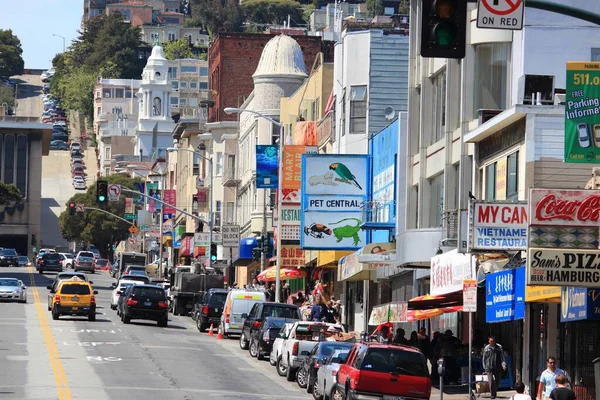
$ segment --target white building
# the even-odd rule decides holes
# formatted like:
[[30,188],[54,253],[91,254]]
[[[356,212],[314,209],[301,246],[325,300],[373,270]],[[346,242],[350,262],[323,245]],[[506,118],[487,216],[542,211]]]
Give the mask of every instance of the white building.
[[[397,226],[397,255],[400,267],[422,267],[414,273],[408,297],[429,293],[429,269],[432,256],[456,248],[461,237],[458,231],[457,210],[469,208],[469,190],[477,199],[494,200],[527,200],[529,187],[571,188],[584,187],[591,173],[591,164],[563,164],[564,128],[564,106],[560,104],[560,89],[565,89],[566,61],[598,60],[600,50],[597,46],[598,27],[583,21],[544,11],[526,8],[523,31],[480,29],[476,27],[476,5],[469,2],[466,56],[463,60],[429,59],[420,57],[420,0],[411,0],[410,33],[411,47],[409,71],[409,102],[408,139],[400,142],[399,149],[405,149],[406,169],[399,168],[398,182],[406,181],[404,203],[399,201],[398,215],[406,215]],[[538,304],[527,303],[522,338],[514,336],[514,326],[507,324],[489,324],[489,329],[512,355],[523,356],[521,378],[525,384],[534,384],[547,356],[558,356],[557,305],[542,302]],[[600,12],[600,2],[580,0],[567,2],[591,12]],[[445,320],[446,326],[456,333],[460,317],[456,314]],[[541,104],[531,105],[531,93],[541,93]],[[434,318],[430,329],[435,330],[438,322]],[[496,168],[501,162],[505,168]]]
[[167,148],[173,145],[172,133],[174,124],[171,118],[170,108],[172,87],[170,82],[168,73],[169,67],[168,62],[164,55],[162,47],[155,46],[143,72],[140,88],[137,94],[139,102],[138,123],[136,131],[136,137],[135,154],[151,155],[159,148]]

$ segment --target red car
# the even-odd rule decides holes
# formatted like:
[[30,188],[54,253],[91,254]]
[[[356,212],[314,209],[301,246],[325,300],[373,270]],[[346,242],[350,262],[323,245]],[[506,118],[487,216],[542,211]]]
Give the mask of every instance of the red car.
[[402,399],[430,399],[432,385],[426,358],[418,349],[409,346],[375,343],[356,343],[351,350],[345,363],[340,365],[337,374],[337,385],[335,389],[343,399],[354,400],[362,398],[391,400]]

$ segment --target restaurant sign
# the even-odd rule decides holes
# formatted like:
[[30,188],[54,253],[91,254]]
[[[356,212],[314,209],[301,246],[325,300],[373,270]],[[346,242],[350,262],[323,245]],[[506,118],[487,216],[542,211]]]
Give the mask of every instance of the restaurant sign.
[[564,249],[528,248],[527,261],[527,283],[532,285],[565,286],[596,288],[600,288],[600,252],[596,250]]
[[460,254],[456,249],[431,258],[431,267],[430,290],[430,295],[441,295],[454,292],[463,291],[463,279],[475,279],[475,258],[468,254]]
[[576,190],[554,189],[534,189],[530,189],[529,202],[529,211],[530,225],[578,226],[598,226],[600,221],[600,192],[596,190]]
[[520,203],[508,202],[475,202],[473,206],[472,231],[472,249],[477,250],[525,250],[527,247],[527,226],[528,222],[527,213],[527,204],[524,202]]

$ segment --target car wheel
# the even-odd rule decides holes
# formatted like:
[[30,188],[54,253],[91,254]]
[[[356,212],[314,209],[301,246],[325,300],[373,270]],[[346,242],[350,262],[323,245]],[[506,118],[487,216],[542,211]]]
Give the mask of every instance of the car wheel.
[[93,313],[89,314],[88,319],[88,320],[94,322],[92,321],[96,321],[96,315],[94,311]]
[[116,305],[111,304],[110,308],[113,310],[116,310]]
[[39,274],[42,274],[43,276],[43,270],[41,269],[39,269]]
[[131,318],[129,316],[125,315],[123,315],[123,323],[125,324],[129,324],[131,322]]
[[66,263],[66,268],[69,269],[72,267],[72,264],[68,263],[67,265]]
[[296,378],[297,383],[300,388],[306,388],[307,386],[307,380],[308,378],[307,373],[305,368],[302,367],[298,370]]
[[257,347],[257,357],[256,355],[257,360],[264,360],[265,358],[265,356],[261,354],[259,347],[258,349],[258,344],[256,345]]
[[256,345],[255,341],[251,340],[249,344],[249,353],[251,357],[255,358],[258,356],[258,352],[257,343]]
[[241,335],[240,333],[239,345],[242,350],[247,350],[248,348],[248,341],[246,340],[244,332],[242,331]]
[[200,332],[204,332],[207,328],[207,324],[202,323],[200,318],[198,318],[197,321],[197,327],[199,331]]
[[157,322],[159,327],[167,327],[168,325],[168,318],[165,318]]
[[286,376],[288,368],[282,364],[282,358],[280,355],[277,360],[276,367],[276,369],[279,375],[282,376]]
[[55,307],[52,312],[52,319],[54,320],[58,320],[60,316],[60,315],[56,309]]
[[277,365],[277,361],[272,359],[273,358],[269,357],[269,362],[271,366],[275,366]]
[[318,378],[314,383],[312,387],[312,393],[313,399],[318,400],[323,400],[323,396],[320,394],[320,390],[321,390],[318,383]]

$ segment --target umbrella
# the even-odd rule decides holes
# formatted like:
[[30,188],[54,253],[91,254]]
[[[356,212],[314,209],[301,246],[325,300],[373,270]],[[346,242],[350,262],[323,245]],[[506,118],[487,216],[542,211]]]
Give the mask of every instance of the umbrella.
[[[280,279],[293,279],[305,277],[306,273],[300,269],[282,268],[280,270]],[[273,266],[266,269],[255,278],[260,281],[276,281],[276,267]]]
[[407,322],[418,321],[427,319],[441,315],[446,313],[463,312],[463,306],[452,306],[450,307],[438,308],[422,310],[407,310]]

